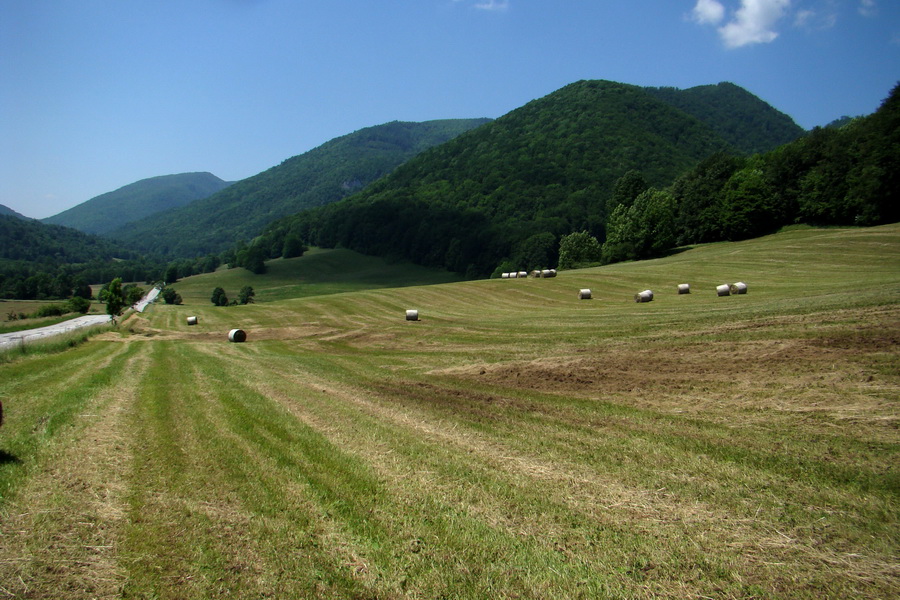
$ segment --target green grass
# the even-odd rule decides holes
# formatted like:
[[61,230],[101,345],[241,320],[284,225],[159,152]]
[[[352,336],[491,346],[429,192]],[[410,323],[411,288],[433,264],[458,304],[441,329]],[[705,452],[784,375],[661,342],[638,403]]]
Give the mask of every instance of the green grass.
[[[563,272],[553,280],[497,280],[345,291],[346,273],[320,284],[324,294],[271,301],[286,289],[277,275],[255,287],[270,302],[217,309],[205,297],[183,306],[156,305],[110,332],[62,354],[24,357],[0,367],[7,421],[0,433],[0,585],[11,595],[40,597],[591,598],[894,598],[900,590],[896,558],[900,549],[900,392],[900,225],[867,229],[790,230],[758,240],[702,246],[659,260]],[[745,280],[749,294],[718,298],[715,285]],[[248,332],[246,344],[229,344],[225,334],[236,326]],[[657,295],[652,303],[634,304],[632,294],[650,287]],[[418,308],[422,321],[405,322],[405,309]],[[372,281],[385,282],[383,266],[374,266]],[[678,296],[676,285],[691,282],[692,294]],[[579,301],[576,293],[591,287],[594,300]],[[346,270],[351,255],[336,256],[338,268]],[[211,274],[196,289],[214,286]]]
[[240,289],[247,285],[252,286],[256,292],[255,302],[269,302],[293,298],[316,296],[378,288],[388,288],[453,282],[462,280],[458,275],[445,271],[425,268],[406,262],[388,262],[381,258],[365,256],[348,250],[328,250],[313,248],[302,257],[291,259],[277,259],[267,262],[267,274],[256,275],[244,269],[221,269],[213,273],[184,278],[172,286],[181,294],[185,304],[210,304],[212,289],[222,286],[230,300],[236,300]]

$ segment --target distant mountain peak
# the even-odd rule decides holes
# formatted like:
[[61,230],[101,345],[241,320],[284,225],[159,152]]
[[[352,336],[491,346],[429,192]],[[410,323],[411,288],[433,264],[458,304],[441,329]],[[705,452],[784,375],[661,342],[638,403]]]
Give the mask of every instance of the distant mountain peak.
[[140,180],[94,198],[58,214],[41,220],[47,224],[64,225],[87,233],[106,234],[130,222],[136,221],[156,213],[187,205],[197,200],[205,198],[231,184],[208,172],[195,172],[157,176]]
[[23,219],[29,219],[29,218],[8,207],[4,205],[0,204],[0,215],[7,216],[14,216]]

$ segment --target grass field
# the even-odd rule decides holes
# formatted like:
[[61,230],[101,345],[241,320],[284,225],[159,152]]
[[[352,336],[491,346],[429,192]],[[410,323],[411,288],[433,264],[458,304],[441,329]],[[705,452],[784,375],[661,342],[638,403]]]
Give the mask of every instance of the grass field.
[[[64,354],[25,357],[0,367],[6,421],[0,435],[0,598],[896,598],[900,593],[900,354],[900,225],[867,229],[796,230],[752,241],[698,247],[665,259],[560,273],[556,279],[494,280],[287,297],[286,282],[269,291],[260,277],[257,295],[281,300],[217,309],[207,301],[213,278],[182,282],[186,306],[157,305]],[[746,281],[748,294],[718,298],[715,286]],[[225,334],[238,326],[249,334],[246,344],[229,344]],[[654,289],[655,301],[636,305],[633,293]],[[592,288],[593,300],[577,300],[579,288]],[[692,294],[678,296],[675,285],[690,282]],[[409,308],[419,309],[420,322],[404,321]]]
[[299,258],[271,260],[267,264],[267,274],[255,275],[244,269],[232,269],[220,268],[218,272],[185,278],[171,286],[183,297],[185,304],[209,305],[214,287],[222,287],[230,300],[237,300],[239,290],[246,285],[253,287],[256,294],[255,302],[264,302],[381,288],[404,287],[414,285],[430,285],[461,281],[460,277],[453,273],[426,268],[406,262],[389,263],[382,258],[363,256],[348,250],[326,250],[314,248]]

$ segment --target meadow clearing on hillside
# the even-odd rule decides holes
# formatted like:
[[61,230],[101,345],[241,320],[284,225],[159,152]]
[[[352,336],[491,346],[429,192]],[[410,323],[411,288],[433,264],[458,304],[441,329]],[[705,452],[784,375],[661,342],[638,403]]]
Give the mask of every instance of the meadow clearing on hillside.
[[[0,595],[25,598],[824,598],[900,596],[900,356],[900,225],[864,229],[793,230],[753,241],[704,245],[664,259],[559,273],[557,279],[496,280],[359,291],[218,308],[205,298],[179,306],[155,305],[109,332],[62,354],[28,356],[0,366],[6,422],[0,432]],[[715,286],[740,281],[748,283],[747,295],[716,297]],[[225,334],[236,326],[248,332],[246,344],[228,344]],[[646,287],[655,290],[655,301],[636,305],[631,296]],[[404,310],[419,309],[420,322],[405,321]],[[592,288],[593,300],[577,300],[580,288]],[[689,296],[674,291],[684,281],[693,287]]]

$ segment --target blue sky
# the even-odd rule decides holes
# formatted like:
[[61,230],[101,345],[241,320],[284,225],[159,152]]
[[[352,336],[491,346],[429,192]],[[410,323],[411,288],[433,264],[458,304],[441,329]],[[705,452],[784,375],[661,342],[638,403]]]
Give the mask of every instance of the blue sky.
[[228,181],[245,178],[356,129],[396,120],[417,121],[444,118],[497,117],[579,79],[606,79],[639,85],[689,87],[731,80],[810,128],[842,116],[872,113],[900,79],[900,3],[896,0],[299,0],[0,0],[0,203],[31,217],[44,218],[143,177],[206,170]]

